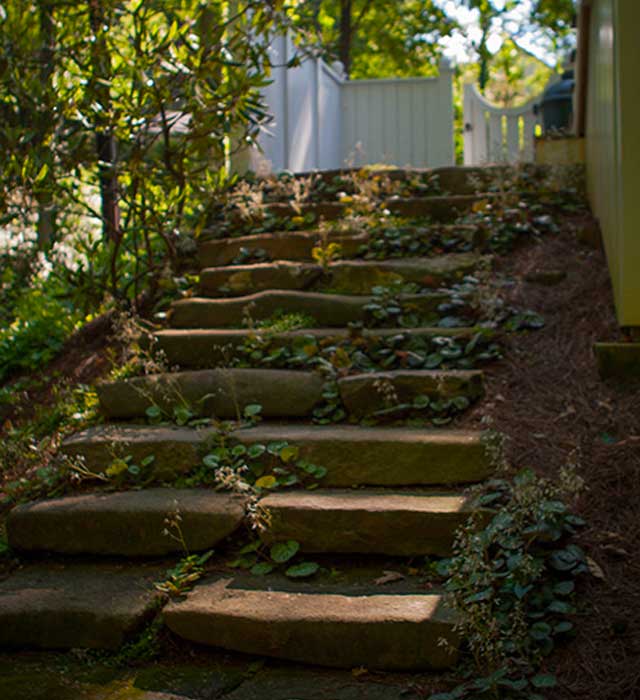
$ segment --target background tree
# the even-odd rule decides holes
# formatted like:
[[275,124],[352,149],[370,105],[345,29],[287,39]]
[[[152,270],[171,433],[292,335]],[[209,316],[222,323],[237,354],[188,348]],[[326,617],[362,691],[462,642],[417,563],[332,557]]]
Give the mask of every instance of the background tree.
[[530,15],[530,21],[535,29],[541,32],[552,47],[555,53],[565,51],[572,46],[571,31],[575,21],[576,11],[576,0],[534,0]]
[[440,38],[451,33],[456,24],[434,0],[400,0],[393,2],[382,0],[304,0],[298,7],[297,27],[307,32],[310,41],[318,44],[329,62],[337,59],[341,61],[348,76],[355,78],[385,77],[433,74],[441,53]]

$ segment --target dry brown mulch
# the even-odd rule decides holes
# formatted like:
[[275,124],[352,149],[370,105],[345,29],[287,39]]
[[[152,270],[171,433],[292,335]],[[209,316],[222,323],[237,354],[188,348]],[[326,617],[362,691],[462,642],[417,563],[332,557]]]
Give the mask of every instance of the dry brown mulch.
[[[570,225],[562,231],[497,262],[499,272],[514,280],[507,297],[517,307],[531,309],[545,316],[545,329],[511,335],[504,360],[487,371],[487,400],[464,423],[476,428],[483,414],[490,414],[496,428],[509,436],[508,457],[515,467],[531,467],[543,475],[554,476],[577,449],[577,471],[588,487],[579,500],[578,509],[588,524],[578,542],[601,569],[602,577],[590,576],[582,585],[576,639],[555,657],[560,685],[551,697],[561,699],[623,700],[640,698],[640,461],[640,383],[606,383],[599,379],[592,350],[594,341],[617,339],[620,335],[615,318],[612,292],[604,253],[579,244]],[[551,287],[525,281],[525,275],[536,269],[559,268],[566,270],[567,279]]]

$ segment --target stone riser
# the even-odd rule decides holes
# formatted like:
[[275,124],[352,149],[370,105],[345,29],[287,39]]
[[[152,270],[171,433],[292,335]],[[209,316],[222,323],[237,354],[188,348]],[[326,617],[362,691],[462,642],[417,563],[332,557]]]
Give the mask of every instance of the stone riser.
[[[319,230],[310,232],[297,231],[293,232],[277,232],[205,241],[199,246],[198,259],[201,270],[210,267],[232,265],[244,254],[254,254],[258,251],[263,251],[268,260],[286,260],[308,262],[313,261],[313,249],[322,244],[324,240],[329,243],[336,243],[340,245],[340,259],[356,258],[360,253],[362,247],[368,241],[368,235],[359,231],[322,234]],[[478,228],[474,225],[447,225],[439,224],[434,229],[439,233],[447,232],[453,235],[457,235],[469,241],[474,247],[478,242]],[[424,227],[420,227],[422,237],[424,237]]]
[[[470,210],[475,203],[481,199],[490,198],[496,195],[477,195],[470,194],[463,195],[405,198],[392,198],[379,205],[395,215],[407,218],[429,218],[438,223],[453,223],[456,219]],[[345,217],[352,207],[351,203],[330,202],[306,203],[296,206],[286,203],[273,203],[263,206],[264,213],[275,218],[288,219],[299,216],[313,215],[315,221],[333,221]],[[239,226],[249,223],[237,215],[232,222]]]
[[[18,552],[46,552],[69,555],[87,554],[117,556],[150,557],[184,553],[185,546],[188,551],[200,551],[212,548],[236,530],[244,520],[246,499],[229,494],[213,493],[202,490],[188,489],[183,490],[154,488],[120,493],[96,493],[42,501],[18,506],[10,512],[7,522],[7,533],[9,545]],[[180,540],[176,529],[169,527],[165,521],[177,514],[180,518],[180,530],[184,540]]]
[[[249,251],[262,250],[266,252],[271,260],[285,260],[312,261],[312,251],[322,240],[321,232],[279,232],[271,234],[258,234],[233,238],[228,238],[204,242],[199,249],[198,260],[202,269],[219,266],[230,265],[242,253],[243,249]],[[331,234],[327,236],[327,241],[338,243],[341,248],[341,257],[346,258],[355,257],[360,247],[367,239],[365,235]]]
[[[372,428],[351,426],[262,425],[234,431],[229,439],[247,445],[284,441],[299,448],[299,457],[328,470],[321,482],[323,487],[440,485],[476,482],[488,477],[493,471],[480,433],[448,430],[426,430],[411,428]],[[152,426],[103,426],[79,433],[63,442],[62,451],[71,458],[82,457],[89,468],[100,471],[106,469],[114,460],[114,453],[131,456],[134,463],[139,464],[147,457],[154,455],[154,461],[149,470],[149,476],[169,481],[201,464],[205,444],[215,434],[215,430]]]
[[391,287],[397,283],[411,283],[432,288],[450,282],[458,281],[475,270],[480,262],[480,258],[473,254],[461,253],[429,258],[409,258],[375,262],[367,261],[340,261],[329,264],[326,268],[316,264],[285,261],[204,269],[200,276],[200,292],[202,296],[218,297],[223,296],[240,296],[258,291],[273,290],[295,290],[299,291],[326,290],[342,294],[369,294],[375,286]]
[[[195,368],[210,368],[229,364],[235,350],[252,339],[263,339],[268,342],[270,348],[290,346],[301,338],[309,338],[312,342],[323,343],[338,343],[349,338],[351,334],[348,330],[325,328],[323,329],[304,329],[274,334],[271,330],[221,329],[202,330],[198,329],[175,329],[161,331],[155,334],[156,346],[163,353],[170,367]],[[374,341],[404,335],[414,338],[450,337],[471,338],[476,331],[472,328],[449,329],[428,327],[413,329],[363,329],[362,338]]]
[[[146,376],[99,385],[97,391],[103,414],[110,418],[129,419],[144,417],[147,409],[157,406],[169,417],[176,406],[188,406],[195,415],[227,419],[241,417],[244,407],[250,404],[259,404],[262,408],[261,415],[265,418],[289,418],[310,417],[315,409],[322,401],[325,382],[322,376],[316,372],[263,369],[215,369]],[[398,404],[410,403],[421,395],[437,400],[464,396],[474,401],[483,394],[483,377],[481,371],[467,371],[402,371],[379,373],[367,373],[339,379],[337,385],[344,406],[351,417],[361,419]],[[393,392],[394,400],[386,399],[387,392]]]
[[260,537],[268,544],[280,541],[295,540],[300,543],[302,551],[311,553],[382,554],[397,556],[433,555],[450,556],[456,530],[467,522],[470,512],[466,498],[458,494],[437,495],[428,493],[405,494],[386,491],[336,491],[324,490],[311,493],[287,492],[275,493],[261,500],[260,505],[265,513],[266,524]]
[[[316,327],[343,328],[353,322],[364,322],[367,316],[365,307],[373,301],[373,297],[324,294],[315,292],[269,291],[238,298],[224,299],[190,298],[173,303],[170,319],[172,327],[200,329],[213,328],[241,328],[249,316],[254,322],[268,319],[280,312],[306,314],[314,319]],[[419,313],[427,314],[435,311],[439,305],[449,301],[449,296],[443,293],[433,293],[420,295],[406,295],[401,298]]]

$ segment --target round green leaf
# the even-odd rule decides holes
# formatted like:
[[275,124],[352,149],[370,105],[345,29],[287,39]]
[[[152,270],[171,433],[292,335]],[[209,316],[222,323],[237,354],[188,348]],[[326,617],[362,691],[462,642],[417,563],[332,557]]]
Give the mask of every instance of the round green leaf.
[[250,459],[257,459],[265,453],[266,449],[265,445],[259,444],[254,444],[249,447],[247,452]]
[[271,547],[270,554],[271,558],[274,562],[281,563],[285,563],[294,557],[300,549],[300,544],[292,540],[288,540],[290,541],[277,543]]
[[215,454],[211,453],[206,455],[203,459],[203,464],[210,468],[217,468],[220,464],[220,457]]
[[254,417],[258,415],[262,412],[262,406],[259,404],[250,404],[244,407],[244,413],[245,417]]
[[314,562],[302,562],[302,563],[289,567],[285,572],[286,576],[293,578],[302,578],[309,577],[315,574],[320,568],[318,564]]
[[260,575],[260,576],[268,574],[273,571],[273,565],[267,562],[261,562],[256,564],[251,568],[250,572],[255,575]]
[[552,688],[557,685],[557,681],[555,676],[551,674],[538,674],[531,679],[531,684],[536,688]]
[[280,458],[285,464],[288,463],[294,459],[296,459],[299,453],[299,448],[291,445],[287,445],[280,450],[279,455]]

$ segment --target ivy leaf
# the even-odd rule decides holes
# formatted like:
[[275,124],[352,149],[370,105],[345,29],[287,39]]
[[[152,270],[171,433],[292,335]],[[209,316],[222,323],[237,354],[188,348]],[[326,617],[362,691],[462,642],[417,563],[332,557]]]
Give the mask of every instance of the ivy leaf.
[[256,459],[263,455],[266,451],[265,445],[259,444],[254,444],[249,447],[247,451],[248,457],[251,459]]
[[261,489],[271,489],[277,485],[277,479],[272,475],[267,475],[258,479],[255,483],[255,487]]
[[296,541],[290,540],[286,542],[277,543],[273,545],[270,551],[270,556],[272,560],[278,563],[285,563],[294,557],[300,549],[300,544]]
[[210,453],[205,456],[202,461],[204,465],[208,467],[213,469],[217,468],[220,464],[220,457],[216,454]]
[[570,614],[574,612],[573,607],[567,603],[563,601],[557,600],[553,600],[547,609],[551,612],[562,614]]
[[279,455],[280,459],[286,464],[297,458],[299,453],[299,448],[295,446],[287,445],[280,450]]
[[413,401],[413,407],[416,409],[425,409],[430,405],[430,400],[428,396],[424,395],[418,395]]
[[246,418],[253,418],[259,415],[262,411],[262,406],[259,404],[250,404],[244,407],[243,413]]
[[160,408],[156,405],[152,405],[145,410],[145,414],[147,418],[153,421],[158,420],[162,417],[162,412]]
[[285,571],[285,575],[291,578],[305,578],[314,575],[320,569],[319,564],[312,562],[304,562],[290,567]]
[[531,683],[534,687],[539,689],[556,687],[557,683],[556,677],[552,674],[538,674],[531,679]]
[[256,564],[250,569],[250,573],[261,576],[266,575],[272,572],[274,568],[273,565],[267,562],[261,562]]
[[180,426],[184,426],[194,416],[191,410],[184,406],[176,406],[173,412],[176,423]]
[[575,585],[573,581],[562,581],[562,582],[555,584],[553,588],[553,592],[558,595],[568,595],[572,593],[575,589]]

